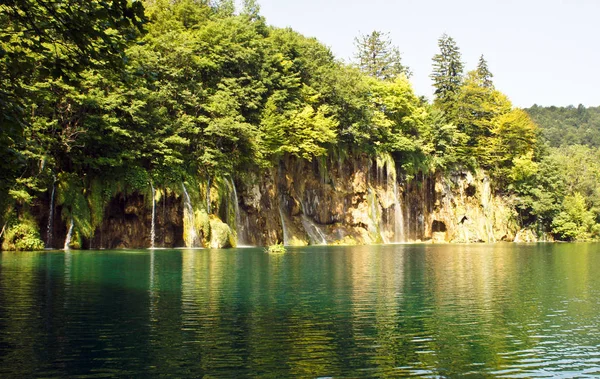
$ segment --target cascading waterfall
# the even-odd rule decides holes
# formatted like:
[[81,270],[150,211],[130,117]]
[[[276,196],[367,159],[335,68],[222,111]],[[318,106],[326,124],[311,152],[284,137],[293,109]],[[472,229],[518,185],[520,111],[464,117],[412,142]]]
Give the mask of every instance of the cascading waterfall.
[[156,222],[156,193],[155,188],[154,188],[152,183],[150,183],[151,187],[152,197],[152,217],[151,222],[150,243],[150,248],[153,249],[155,248],[155,240],[156,232],[155,234]]
[[393,185],[394,197],[395,201],[394,204],[394,242],[396,243],[405,242],[404,233],[404,223],[403,210],[400,201],[397,182],[395,179]]
[[286,224],[284,215],[280,205],[279,210],[282,225],[283,235],[283,244],[287,246],[289,243],[289,233],[288,235]]
[[232,201],[234,205],[235,216],[235,220],[237,236],[237,246],[245,246],[247,243],[247,225],[244,224],[241,219],[237,192],[234,180],[231,178],[232,197]]
[[56,179],[53,183],[53,187],[52,188],[50,204],[48,221],[47,225],[46,248],[52,248],[53,229],[54,209],[55,192],[56,186]]
[[309,237],[310,243],[312,245],[326,245],[327,243],[326,238],[324,234],[316,224],[307,216],[303,214],[301,218],[302,220],[302,224],[305,230]]
[[64,250],[70,250],[70,246],[74,228],[74,221],[72,217],[71,216],[70,223],[70,224],[68,232],[66,236],[64,246]]
[[301,221],[304,228],[306,232],[309,237],[310,243],[312,245],[326,245],[327,241],[325,235],[322,231],[307,215],[306,209],[303,201],[300,201],[301,208],[303,213],[301,217]]
[[184,196],[184,228],[186,232],[184,234],[186,247],[197,247],[198,240],[198,236],[196,231],[194,210],[192,205],[191,200],[184,183],[182,185]]
[[496,242],[495,239],[491,222],[491,213],[490,204],[492,197],[491,190],[491,186],[488,177],[484,178],[481,200],[482,206],[484,211],[485,221],[485,230],[487,235],[488,241],[486,242]]
[[377,203],[377,196],[373,189],[369,186],[367,194],[367,201],[369,208],[368,207],[371,224],[369,227],[369,231],[371,235],[375,237],[375,240],[379,236],[384,244],[389,243],[385,235],[381,230],[381,215],[378,208]]
[[[381,233],[383,243],[396,243],[405,242],[404,217],[398,186],[397,173],[393,157],[389,154],[379,154],[376,159],[376,177],[377,185],[381,186],[384,198],[382,199],[384,206],[390,210],[386,215],[385,220],[381,220],[382,225],[386,228],[378,227]],[[370,204],[373,217],[377,213],[375,207],[375,200]]]

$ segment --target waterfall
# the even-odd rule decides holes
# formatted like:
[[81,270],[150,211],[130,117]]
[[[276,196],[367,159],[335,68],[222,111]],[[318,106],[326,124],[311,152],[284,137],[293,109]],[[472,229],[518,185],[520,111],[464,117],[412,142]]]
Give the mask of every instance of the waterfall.
[[405,242],[404,233],[404,223],[403,210],[399,198],[398,188],[397,181],[394,181],[393,187],[395,203],[394,201],[394,243]]
[[[384,209],[386,209],[386,213],[382,214],[383,220],[377,220],[378,229],[381,235],[383,243],[397,243],[405,241],[404,222],[403,208],[400,201],[396,169],[394,158],[389,154],[379,154],[376,158],[376,185],[381,187],[382,191],[380,201]],[[380,216],[376,206],[375,198],[370,204],[370,209],[372,214],[372,218]]]
[[282,225],[283,233],[283,244],[287,246],[289,242],[289,238],[286,226],[285,219],[283,212],[280,205],[279,210]]
[[246,237],[247,233],[246,224],[242,223],[239,205],[237,192],[234,180],[231,177],[232,197],[232,201],[234,205],[235,215],[235,227],[237,234],[237,246],[243,246],[247,244],[247,239]]
[[368,205],[369,219],[371,220],[371,224],[369,227],[369,232],[377,238],[378,235],[384,244],[390,243],[385,234],[381,230],[381,218],[382,218],[377,205],[377,195],[369,185],[367,196],[367,201]]
[[50,202],[48,222],[47,225],[46,248],[52,248],[53,229],[54,209],[54,204],[56,184],[56,179],[53,183]]
[[184,183],[182,185],[184,196],[184,235],[186,247],[197,247],[197,242],[198,238],[195,225],[195,219],[194,210],[188,193]]
[[307,216],[304,213],[301,218],[302,218],[302,224],[309,237],[310,243],[312,245],[327,245],[326,238],[324,234],[316,224]]
[[306,208],[303,201],[300,201],[301,208],[302,210],[302,214],[301,221],[304,228],[309,237],[310,243],[312,245],[326,245],[327,243],[325,235],[319,227],[308,217]]
[[151,187],[152,195],[152,217],[151,222],[150,243],[150,248],[153,249],[155,248],[155,239],[156,233],[155,234],[156,221],[155,223],[156,217],[156,193],[155,188],[154,188],[152,183],[150,183]]
[[73,232],[74,226],[74,221],[72,217],[71,216],[70,223],[70,224],[68,232],[66,236],[64,246],[64,250],[66,251],[70,250],[70,246]]
[[[483,181],[483,186],[481,198],[481,203],[484,211],[485,221],[485,228],[487,236],[488,242],[496,242],[494,236],[492,223],[493,219],[491,216],[493,215],[493,210],[489,208],[492,200],[491,186],[490,183],[489,178],[485,177]],[[492,218],[492,220],[489,219]]]

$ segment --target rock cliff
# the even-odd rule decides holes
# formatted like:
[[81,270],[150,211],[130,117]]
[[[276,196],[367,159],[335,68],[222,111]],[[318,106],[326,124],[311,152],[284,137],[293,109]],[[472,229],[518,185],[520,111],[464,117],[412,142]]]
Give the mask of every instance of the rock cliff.
[[[187,183],[174,190],[152,189],[153,199],[148,193],[118,194],[105,207],[103,220],[92,238],[82,239],[81,248],[129,248],[150,247],[153,239],[155,247],[207,247],[220,248],[238,245],[267,245],[282,242],[288,245],[398,243],[428,241],[435,243],[512,241],[519,229],[514,210],[509,199],[494,194],[488,178],[482,173],[456,171],[448,173],[420,174],[411,177],[401,174],[391,156],[371,157],[363,155],[350,158],[326,158],[309,161],[289,157],[281,160],[275,168],[242,173],[232,178],[212,179],[210,186],[198,179],[199,184]],[[66,234],[66,223],[60,220],[53,223],[50,238],[55,247],[61,247]],[[46,230],[50,200],[41,206],[36,213],[41,230]]]

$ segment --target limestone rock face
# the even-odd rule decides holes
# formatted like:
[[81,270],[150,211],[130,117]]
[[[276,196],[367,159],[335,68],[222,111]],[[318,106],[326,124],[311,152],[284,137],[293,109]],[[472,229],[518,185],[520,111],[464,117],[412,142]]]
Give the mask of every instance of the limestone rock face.
[[[422,175],[412,178],[398,177],[391,157],[374,160],[365,155],[339,161],[312,162],[290,158],[282,161],[277,170],[261,177],[255,177],[253,183],[240,183],[240,206],[252,233],[252,245],[266,245],[281,242],[291,245],[320,244],[363,244],[431,241],[436,242],[481,242],[512,241],[518,229],[515,212],[510,200],[493,194],[489,179],[483,173],[453,172],[448,174]],[[262,195],[261,201],[257,202],[256,187]]]
[[[126,248],[146,248],[150,246],[152,209],[143,195],[135,193],[128,195],[120,194],[111,200],[106,208],[103,222],[95,233],[94,237],[84,243],[84,247],[96,249],[101,248],[113,249]],[[155,247],[176,247],[183,246],[183,211],[180,198],[169,196],[156,203],[155,238]]]
[[475,176],[469,172],[454,172],[446,178],[437,177],[435,187],[435,203],[432,211],[429,215],[429,224],[434,232],[441,228],[445,229],[447,241],[464,243],[475,242],[485,242],[512,241],[518,228],[516,220],[517,215],[509,200],[492,194],[489,178],[482,174]]
[[[391,155],[382,155],[376,158],[364,155],[342,158],[326,157],[310,161],[289,157],[282,159],[275,168],[264,170],[260,169],[210,181],[210,216],[207,211],[207,186],[201,178],[171,190],[157,189],[154,199],[147,193],[117,194],[106,206],[103,220],[92,238],[83,241],[83,248],[146,248],[151,246],[152,221],[154,213],[154,247],[202,247],[223,248],[245,245],[263,246],[278,243],[296,246],[326,244],[342,245],[411,242],[456,243],[489,242],[533,239],[526,232],[517,233],[520,229],[511,199],[494,194],[489,180],[485,174],[465,171],[431,174],[419,174],[411,178],[400,174]],[[65,239],[66,223],[59,217],[61,210],[57,205],[51,233],[57,247]],[[35,216],[41,230],[45,230],[49,207],[41,203]]]

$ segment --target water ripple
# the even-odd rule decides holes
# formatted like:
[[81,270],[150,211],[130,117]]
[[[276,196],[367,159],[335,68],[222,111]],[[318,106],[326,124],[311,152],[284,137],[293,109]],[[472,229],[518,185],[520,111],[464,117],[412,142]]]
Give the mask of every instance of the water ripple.
[[600,267],[600,256],[593,244],[585,253],[565,254],[564,245],[512,247],[483,245],[461,246],[399,245],[372,247],[297,249],[276,259],[256,249],[222,251],[208,250],[162,250],[149,252],[7,253],[0,254],[0,377],[265,377],[500,377],[504,378],[597,377],[600,373],[600,281],[595,274]]

